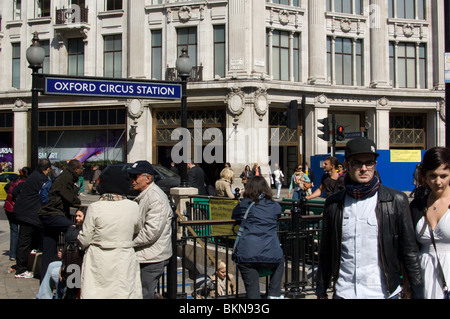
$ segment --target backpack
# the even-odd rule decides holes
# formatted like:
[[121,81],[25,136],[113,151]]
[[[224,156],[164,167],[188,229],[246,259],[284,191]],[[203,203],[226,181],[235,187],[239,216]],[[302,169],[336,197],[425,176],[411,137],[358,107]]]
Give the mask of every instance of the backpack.
[[62,254],[62,258],[61,277],[66,280],[73,273],[69,271],[68,267],[72,265],[73,266],[77,266],[81,269],[83,261],[84,252],[79,245],[77,241],[73,242],[66,242],[64,246]]
[[50,201],[49,194],[50,194],[50,190],[55,179],[56,178],[52,178],[44,183],[41,188],[39,192],[39,197],[41,204],[45,204]]

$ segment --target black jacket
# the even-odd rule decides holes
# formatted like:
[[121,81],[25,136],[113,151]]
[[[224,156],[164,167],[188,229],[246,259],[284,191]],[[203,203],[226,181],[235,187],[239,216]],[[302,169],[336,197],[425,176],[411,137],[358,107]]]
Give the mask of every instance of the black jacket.
[[206,195],[208,194],[206,190],[205,183],[206,177],[204,172],[202,168],[197,166],[193,166],[190,170],[188,174],[188,183],[190,187],[193,187],[198,189],[198,195]]
[[[423,298],[423,280],[418,256],[419,252],[412,223],[407,196],[401,192],[381,185],[378,191],[377,216],[379,231],[379,248],[389,295],[401,284],[402,266],[403,266],[410,284],[413,298]],[[319,256],[318,274],[316,294],[320,297],[324,297],[332,279],[335,284],[339,275],[342,239],[342,218],[346,191],[343,190],[327,198],[323,213],[323,224]]]
[[49,197],[50,201],[43,205],[39,212],[39,215],[52,215],[54,216],[59,215],[63,216],[70,217],[70,207],[82,204],[78,196],[78,189],[75,185],[80,177],[72,170],[68,166],[54,181],[50,190]]
[[13,213],[14,211],[14,216],[19,222],[23,222],[29,224],[40,227],[42,227],[42,224],[38,216],[38,213],[41,207],[41,203],[39,197],[39,192],[42,186],[49,179],[38,167],[23,183],[21,192],[15,203]]

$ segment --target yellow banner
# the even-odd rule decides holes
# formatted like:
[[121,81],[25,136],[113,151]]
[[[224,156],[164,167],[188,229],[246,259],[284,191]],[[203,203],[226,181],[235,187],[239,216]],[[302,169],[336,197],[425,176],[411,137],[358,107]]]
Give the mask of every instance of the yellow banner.
[[421,151],[419,150],[391,150],[390,152],[391,158],[391,162],[421,162]]
[[[230,200],[210,199],[210,212],[211,220],[220,220],[231,219],[232,212],[233,210],[239,202],[239,200]],[[211,225],[211,235],[228,235],[233,234],[233,224],[228,224],[224,225]]]

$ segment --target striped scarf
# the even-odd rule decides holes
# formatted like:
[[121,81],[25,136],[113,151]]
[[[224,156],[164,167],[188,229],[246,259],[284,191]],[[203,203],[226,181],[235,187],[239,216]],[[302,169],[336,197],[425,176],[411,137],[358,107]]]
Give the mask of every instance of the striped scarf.
[[109,193],[105,193],[101,195],[99,200],[102,201],[118,201],[127,199],[128,198],[124,195],[121,195]]
[[375,172],[374,176],[370,182],[364,184],[360,183],[355,183],[350,179],[349,174],[346,174],[344,180],[347,194],[351,196],[356,199],[365,199],[371,196],[378,191],[380,184],[380,180],[379,180],[377,172]]

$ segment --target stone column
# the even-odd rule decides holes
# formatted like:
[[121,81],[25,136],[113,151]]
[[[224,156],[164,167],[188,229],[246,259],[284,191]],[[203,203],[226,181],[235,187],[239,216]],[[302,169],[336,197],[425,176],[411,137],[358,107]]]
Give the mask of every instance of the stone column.
[[27,108],[22,100],[17,99],[15,103],[13,108],[14,116],[14,146],[13,153],[14,151],[13,161],[14,171],[18,171],[18,170],[25,166],[29,166],[29,152],[28,147],[29,143],[28,138],[28,131],[29,127],[28,122],[28,112],[29,108]]
[[146,78],[145,69],[145,60],[143,57],[147,56],[145,49],[145,43],[149,41],[144,41],[143,36],[145,32],[144,28],[148,25],[145,18],[146,17],[144,8],[145,6],[145,0],[135,0],[131,1],[128,1],[128,15],[127,22],[128,46],[127,44],[128,52],[128,77],[133,78]]
[[390,112],[391,108],[387,99],[383,98],[378,101],[378,104],[376,110],[375,137],[375,141],[377,145],[377,149],[384,150],[389,150],[390,142],[390,126],[389,128],[390,120]]
[[388,1],[384,0],[371,0],[369,7],[369,21],[370,33],[371,65],[372,65],[371,72],[371,87],[376,88],[387,88],[391,87],[390,84],[389,61],[388,56],[388,47],[389,43],[387,35],[387,26],[386,21],[388,17]]
[[326,0],[309,0],[309,37],[309,75],[308,82],[311,84],[327,84],[327,63],[326,32],[326,20],[323,13],[326,11]]

